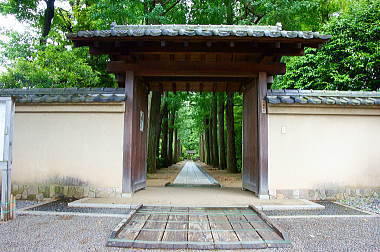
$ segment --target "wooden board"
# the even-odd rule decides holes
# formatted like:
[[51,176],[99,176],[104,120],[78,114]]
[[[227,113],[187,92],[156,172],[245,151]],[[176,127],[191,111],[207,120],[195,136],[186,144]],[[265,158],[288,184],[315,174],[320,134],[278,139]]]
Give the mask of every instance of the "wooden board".
[[257,111],[258,129],[257,141],[258,149],[258,158],[259,180],[258,192],[259,196],[269,196],[268,183],[268,124],[267,103],[265,99],[267,92],[267,78],[268,76],[266,72],[260,72],[258,79],[257,91],[258,107],[259,107]]
[[[136,239],[140,232],[139,229],[143,228],[150,216],[151,215],[138,215],[140,216],[135,216],[124,226],[123,230],[119,233],[117,237],[120,239],[132,241]],[[125,246],[133,247],[133,242],[126,242]],[[133,229],[133,230],[130,229],[134,228]]]
[[[138,235],[135,239],[135,242],[133,246],[136,248],[154,248],[157,246],[154,244],[144,243],[139,241],[153,241],[151,242],[161,241],[162,238],[164,233],[164,230],[166,226],[166,222],[162,222],[168,220],[168,215],[167,215],[144,214],[139,216],[149,216],[148,221],[144,223],[144,225],[141,229],[140,233]],[[154,221],[163,221],[161,222],[152,222]]]
[[157,249],[248,249],[274,247],[287,247],[289,244],[282,231],[275,225],[260,211],[251,206],[248,208],[221,208],[223,207],[209,208],[167,207],[150,206],[139,208],[122,227],[121,231],[117,233],[116,237],[112,236],[106,245],[111,246],[130,248]]
[[[189,225],[188,220],[189,222],[189,216],[187,215],[169,215],[168,221],[169,221],[166,226],[166,230],[163,236],[162,241],[168,242],[172,241],[177,242],[184,242],[188,241],[188,233]],[[168,244],[167,248],[170,249],[183,249],[187,248],[187,244],[171,244],[173,245]],[[179,208],[181,209],[176,208],[175,210],[177,211],[181,211],[185,213],[189,212],[188,211],[188,208]],[[178,230],[176,231],[167,231],[169,230]],[[177,231],[179,230],[184,230],[182,231]]]
[[[237,236],[242,243],[241,246],[245,249],[250,249],[267,248],[267,245],[264,243],[253,243],[262,241],[262,237],[258,234],[256,230],[252,229],[252,225],[250,223],[244,216],[240,215],[233,215],[231,216],[227,216],[228,219]],[[251,244],[248,243],[251,242]]]
[[242,185],[244,189],[255,192],[257,195],[259,192],[259,188],[258,190],[259,182],[258,145],[257,146],[258,138],[258,121],[257,112],[258,108],[257,89],[257,85],[256,81],[252,81],[251,85],[247,85],[246,89],[244,90],[243,97],[243,146],[243,158],[242,181]]
[[268,247],[277,247],[281,247],[280,241],[282,241],[283,240],[281,236],[280,236],[275,232],[264,222],[262,220],[259,216],[244,215],[244,217],[248,220],[250,224],[256,231],[261,238],[266,243]]
[[123,180],[122,187],[123,193],[132,193],[138,190],[145,188],[146,184],[146,157],[147,121],[147,92],[142,84],[139,83],[133,72],[130,71],[126,73],[125,87],[126,97],[124,119],[124,131],[123,154]]
[[[218,249],[238,249],[242,248],[240,244],[238,244],[239,240],[238,236],[236,234],[233,230],[231,224],[228,219],[226,215],[212,215],[207,218],[209,218],[209,222],[215,244],[215,248]],[[216,244],[219,243],[229,243],[227,242],[231,242],[231,244]],[[226,230],[224,231],[221,230]]]
[[[188,248],[195,249],[214,249],[214,247],[213,242],[214,242],[210,227],[208,221],[208,217],[205,215],[189,215],[189,224],[188,239],[189,243]],[[205,243],[203,245],[199,244],[201,243]],[[198,244],[193,244],[195,243],[200,243]]]

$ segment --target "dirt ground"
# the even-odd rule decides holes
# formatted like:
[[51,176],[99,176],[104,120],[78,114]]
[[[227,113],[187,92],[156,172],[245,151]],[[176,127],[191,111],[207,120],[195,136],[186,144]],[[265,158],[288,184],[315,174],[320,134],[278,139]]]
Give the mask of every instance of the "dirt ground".
[[202,167],[205,170],[219,182],[222,186],[223,187],[236,187],[241,188],[242,184],[241,173],[230,173],[225,170],[220,170],[218,169],[201,162],[196,162],[198,166]]
[[[187,161],[182,161],[169,167],[165,168],[158,169],[156,174],[147,174],[147,186],[153,187],[157,187],[164,186],[169,182],[173,182],[179,172],[186,162]],[[196,164],[201,167],[205,170],[212,176],[224,187],[234,187],[241,188],[242,186],[241,173],[229,173],[225,170],[220,170],[211,166],[207,165],[204,163],[198,161]]]

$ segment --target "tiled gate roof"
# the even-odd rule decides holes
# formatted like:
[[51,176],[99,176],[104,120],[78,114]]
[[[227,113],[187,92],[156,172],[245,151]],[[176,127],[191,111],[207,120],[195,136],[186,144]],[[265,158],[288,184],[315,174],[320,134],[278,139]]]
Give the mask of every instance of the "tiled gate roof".
[[266,100],[271,104],[316,104],[339,105],[380,105],[380,92],[374,91],[338,91],[316,90],[268,90]]
[[113,23],[110,30],[80,31],[76,33],[72,33],[68,34],[68,38],[76,38],[107,37],[129,37],[152,36],[154,37],[159,36],[183,36],[192,37],[196,36],[211,37],[213,36],[218,37],[225,37],[229,36],[236,37],[255,37],[288,38],[317,39],[325,40],[332,37],[329,35],[323,35],[317,32],[301,31],[283,31],[280,23],[275,26],[236,25],[174,25],[176,24],[168,25],[117,25]]
[[95,103],[118,102],[124,101],[126,98],[124,91],[124,88],[47,88],[25,89],[18,88],[16,89],[0,89],[0,97],[9,96],[14,97],[17,103]]
[[[119,102],[125,101],[126,97],[124,88],[48,88],[26,89],[15,88],[17,89],[0,89],[0,97],[10,96],[15,98],[17,103],[96,103]],[[267,102],[271,104],[308,104],[347,105],[380,105],[380,92],[374,91],[337,91],[315,90],[268,90],[266,98]]]

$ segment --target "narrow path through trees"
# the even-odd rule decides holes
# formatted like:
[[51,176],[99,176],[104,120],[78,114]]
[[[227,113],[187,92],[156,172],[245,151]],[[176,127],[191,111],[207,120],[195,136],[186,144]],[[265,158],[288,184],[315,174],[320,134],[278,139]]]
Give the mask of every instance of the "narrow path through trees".
[[173,185],[190,185],[188,186],[195,185],[215,185],[219,184],[215,179],[204,171],[199,168],[193,161],[187,161],[184,166],[179,173],[173,183]]

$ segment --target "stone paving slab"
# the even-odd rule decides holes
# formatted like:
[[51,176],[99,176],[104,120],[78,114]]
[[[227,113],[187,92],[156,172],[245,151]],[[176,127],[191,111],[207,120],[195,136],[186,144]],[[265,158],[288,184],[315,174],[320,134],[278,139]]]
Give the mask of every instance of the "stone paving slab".
[[181,187],[147,187],[146,189],[137,192],[128,198],[86,198],[69,203],[69,207],[103,207],[126,208],[134,207],[140,204],[149,205],[191,206],[203,206],[207,207],[216,206],[243,206],[253,205],[262,210],[317,209],[323,209],[324,206],[307,200],[295,199],[278,199],[262,200],[257,198],[252,192],[246,191],[242,191],[241,188],[215,187],[202,188],[198,187],[185,188]]
[[179,185],[177,184],[184,185],[218,185],[219,183],[211,176],[206,172],[200,168],[192,161],[187,161],[181,170],[172,184],[175,185]]

